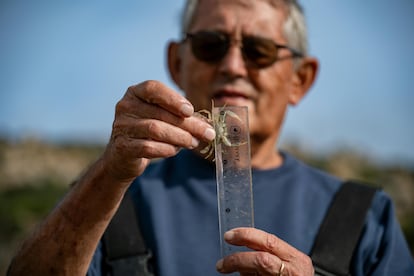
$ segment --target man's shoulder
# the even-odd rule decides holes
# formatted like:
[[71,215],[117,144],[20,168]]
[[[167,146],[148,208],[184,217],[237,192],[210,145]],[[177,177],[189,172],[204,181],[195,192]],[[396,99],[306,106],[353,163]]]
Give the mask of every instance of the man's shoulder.
[[307,188],[311,190],[324,191],[332,195],[336,192],[344,181],[344,180],[326,171],[312,165],[300,159],[289,153],[283,152],[284,160],[285,160],[282,169],[285,170],[286,179],[292,183],[296,183]]

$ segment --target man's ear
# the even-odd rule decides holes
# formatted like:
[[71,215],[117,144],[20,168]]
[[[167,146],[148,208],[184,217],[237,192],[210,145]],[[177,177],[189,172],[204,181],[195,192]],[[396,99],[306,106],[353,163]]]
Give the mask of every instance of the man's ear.
[[167,59],[170,76],[177,86],[181,88],[180,81],[181,60],[180,51],[180,44],[176,42],[169,42],[168,46]]
[[314,82],[316,78],[318,70],[319,64],[317,59],[309,57],[306,57],[302,59],[300,64],[293,76],[293,86],[291,92],[289,96],[289,103],[294,106],[298,104],[301,100],[307,93]]

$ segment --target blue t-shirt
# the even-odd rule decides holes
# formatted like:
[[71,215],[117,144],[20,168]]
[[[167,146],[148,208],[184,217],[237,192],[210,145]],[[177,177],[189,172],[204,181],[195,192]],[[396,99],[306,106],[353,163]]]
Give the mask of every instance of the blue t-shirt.
[[[129,188],[138,209],[144,237],[156,260],[155,270],[158,275],[220,275],[215,268],[215,264],[220,258],[219,229],[218,224],[215,165],[187,150],[183,150],[177,156],[153,163],[147,169]],[[341,184],[341,180],[306,165],[283,152],[284,162],[279,168],[267,170],[252,170],[255,227],[275,235],[306,254],[310,253],[316,235],[332,199]],[[353,275],[414,275],[414,262],[395,216],[392,203],[388,196],[382,192],[377,192],[367,216],[365,226],[353,262]],[[103,253],[99,244],[87,275],[104,275],[102,263]]]

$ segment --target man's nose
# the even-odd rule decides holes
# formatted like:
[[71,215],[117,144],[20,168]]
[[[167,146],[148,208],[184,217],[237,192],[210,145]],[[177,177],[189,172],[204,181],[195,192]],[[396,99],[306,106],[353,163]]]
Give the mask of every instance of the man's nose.
[[219,65],[219,69],[220,73],[225,74],[230,76],[241,77],[245,77],[247,74],[247,69],[245,61],[243,57],[242,49],[240,43],[232,43],[229,48],[228,51],[221,61]]

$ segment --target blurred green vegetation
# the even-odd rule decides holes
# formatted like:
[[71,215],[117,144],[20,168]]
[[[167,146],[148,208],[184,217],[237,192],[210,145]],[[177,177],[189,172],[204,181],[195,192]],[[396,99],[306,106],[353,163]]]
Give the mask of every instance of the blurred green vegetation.
[[11,257],[23,240],[33,229],[50,211],[57,203],[59,199],[63,196],[67,189],[61,185],[50,179],[45,179],[36,181],[38,183],[32,183],[15,187],[10,187],[4,190],[0,190],[0,274],[4,274]]
[[14,188],[10,188],[0,192],[0,224],[2,227],[0,230],[0,242],[5,242],[15,237],[16,233],[21,233],[36,223],[50,211],[56,203],[56,202],[64,193],[66,189],[56,183],[46,178],[44,181],[39,181],[39,183],[35,185],[24,185]]
[[56,205],[68,189],[71,182],[92,162],[96,159],[103,149],[102,145],[69,143],[53,144],[45,143],[32,139],[21,141],[9,141],[0,138],[0,275],[5,275],[7,267],[12,257],[23,241]]
[[[0,275],[4,275],[11,258],[23,240],[50,211],[69,188],[69,184],[92,162],[103,152],[103,145],[85,144],[52,144],[31,140],[12,142],[0,139]],[[394,200],[396,207],[396,212],[412,252],[414,253],[414,167],[398,164],[378,164],[365,155],[350,149],[339,149],[331,154],[321,155],[309,152],[296,145],[290,145],[283,148],[307,163],[345,179],[354,179],[381,186]]]

